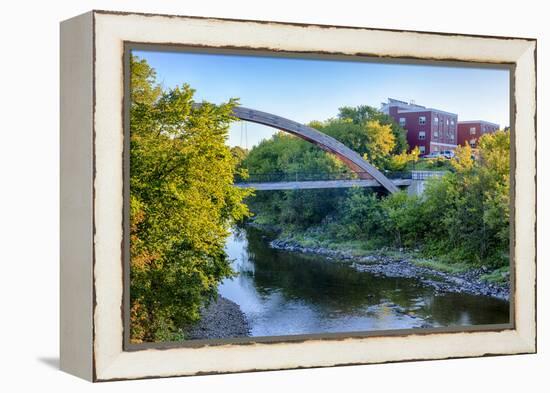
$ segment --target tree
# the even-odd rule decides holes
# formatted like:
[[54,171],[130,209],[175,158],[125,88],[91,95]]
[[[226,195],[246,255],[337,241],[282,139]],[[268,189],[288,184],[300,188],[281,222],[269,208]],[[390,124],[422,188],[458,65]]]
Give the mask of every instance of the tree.
[[474,164],[472,148],[469,144],[458,146],[455,150],[455,156],[453,160],[451,160],[451,164],[454,169],[460,172],[468,171],[472,169]]
[[383,125],[377,120],[371,120],[366,122],[365,127],[367,135],[367,148],[365,154],[365,158],[375,163],[387,163],[391,153],[395,147],[395,137],[389,125]]
[[406,131],[390,116],[370,106],[365,105],[361,105],[356,107],[350,107],[346,106],[339,109],[339,113],[338,118],[344,120],[349,120],[356,124],[363,124],[369,121],[377,121],[382,125],[386,125],[390,126],[395,142],[394,146],[391,153],[395,154],[399,154],[407,151],[409,146],[408,145],[406,137]]
[[248,150],[239,146],[235,146],[231,148],[231,152],[233,156],[237,161],[239,163],[241,163],[246,157],[248,153]]
[[[295,136],[280,132],[261,142],[253,148],[243,161],[242,165],[248,172],[252,178],[257,177],[265,181],[307,176],[312,178],[329,173],[340,173],[349,171],[344,163],[333,155],[325,152],[318,147]],[[266,223],[284,225],[293,225],[301,227],[320,223],[324,217],[337,207],[336,199],[339,193],[334,190],[294,190],[281,192],[257,193],[254,198],[247,200],[251,209],[256,215],[256,219]]]
[[144,60],[131,57],[131,78],[132,98],[130,119],[130,262],[131,342],[176,340],[183,338],[181,329],[198,318],[200,307],[215,296],[218,283],[232,273],[224,248],[230,225],[248,215],[248,209],[242,201],[250,192],[232,186],[237,160],[225,143],[230,123],[234,120],[232,109],[236,103],[235,99],[218,106],[206,103],[199,107],[192,107],[194,91],[187,85],[164,91],[157,83],[155,72]]
[[156,81],[156,71],[150,67],[146,60],[137,58],[138,57],[132,55],[131,60],[131,65],[132,69],[131,74],[131,98],[132,106],[134,107],[141,104],[147,105],[151,105],[159,98],[162,93],[162,90],[160,86]]
[[507,131],[498,131],[494,133],[483,135],[478,141],[481,170],[480,176],[483,183],[487,185],[484,191],[485,209],[483,216],[483,221],[489,231],[495,235],[495,246],[497,250],[501,250],[504,255],[508,252],[509,242],[509,229],[510,163],[510,133]]
[[425,196],[426,211],[432,211],[433,228],[438,228],[428,237],[437,243],[439,249],[450,250],[450,254],[455,254],[455,259],[462,259],[472,263],[487,263],[497,267],[506,266],[508,262],[509,232],[509,202],[510,138],[508,132],[499,131],[492,134],[485,134],[478,141],[478,158],[475,162],[472,158],[471,149],[468,145],[457,150],[457,159],[453,161],[454,173],[449,173],[440,181],[428,185]]
[[244,180],[249,177],[248,170],[243,167],[243,162],[249,152],[248,150],[239,146],[235,146],[231,148],[231,153],[236,164],[235,166],[236,168],[235,173],[236,179],[240,179]]
[[425,218],[423,200],[417,196],[409,196],[404,190],[384,198],[380,203],[380,207],[382,212],[382,226],[389,236],[389,240],[394,240],[390,244],[399,247],[407,246],[408,247],[416,246],[419,240],[425,232],[428,224]]
[[389,161],[386,166],[386,169],[393,171],[402,171],[406,169],[409,164],[418,162],[420,154],[420,151],[417,145],[409,152],[405,151],[399,154],[393,155],[391,156]]
[[371,238],[382,234],[382,210],[380,205],[380,201],[376,194],[370,191],[357,187],[350,188],[345,199],[342,203],[342,207],[341,211],[343,224],[345,225],[346,236],[353,239],[367,238]]
[[368,120],[361,123],[356,123],[349,119],[333,119],[321,124],[317,124],[318,129],[322,132],[331,136],[339,141],[362,156],[372,164],[382,169],[390,162],[392,153],[395,151],[396,144],[396,140],[390,125],[380,123],[378,120]]
[[243,161],[243,167],[247,168],[250,174],[279,175],[301,173],[306,173],[310,174],[338,172],[345,171],[347,167],[338,159],[334,156],[325,152],[317,146],[284,132],[279,132],[268,139],[264,140],[252,149]]

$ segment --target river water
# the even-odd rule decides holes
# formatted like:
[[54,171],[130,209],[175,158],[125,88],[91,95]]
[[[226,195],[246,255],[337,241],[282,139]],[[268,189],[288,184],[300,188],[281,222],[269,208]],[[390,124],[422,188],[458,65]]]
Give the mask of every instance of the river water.
[[366,272],[358,272],[347,262],[337,261],[314,255],[307,255],[272,249],[269,245],[269,239],[261,232],[252,228],[234,230],[226,245],[226,250],[238,275],[221,283],[218,289],[221,295],[237,303],[245,314],[250,324],[252,336],[267,336],[366,331],[393,329],[507,323],[509,316],[509,302],[487,297],[453,293],[435,294],[433,289],[422,286],[416,279],[378,277]]

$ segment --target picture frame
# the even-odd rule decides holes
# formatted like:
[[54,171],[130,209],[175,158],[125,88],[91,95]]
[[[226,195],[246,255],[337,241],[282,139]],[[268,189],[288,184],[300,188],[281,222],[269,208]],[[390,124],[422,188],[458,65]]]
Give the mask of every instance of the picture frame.
[[[536,39],[527,38],[496,37],[351,27],[98,11],[92,11],[61,23],[61,182],[60,339],[61,369],[90,381],[100,381],[346,365],[532,353],[536,350]],[[288,337],[275,339],[255,339],[189,343],[185,345],[133,345],[128,342],[128,267],[127,227],[128,165],[127,109],[128,49],[145,46],[192,50],[234,51],[331,58],[362,58],[386,62],[446,62],[452,64],[503,65],[511,70],[512,123],[511,229],[512,259],[511,323],[505,326],[473,327],[447,330],[438,328],[412,332],[406,331]],[[515,136],[515,129],[521,129],[521,138]]]

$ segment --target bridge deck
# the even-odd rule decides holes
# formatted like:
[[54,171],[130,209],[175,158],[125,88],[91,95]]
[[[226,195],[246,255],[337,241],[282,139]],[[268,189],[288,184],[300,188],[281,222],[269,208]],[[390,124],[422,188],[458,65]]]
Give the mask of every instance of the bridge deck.
[[[333,180],[311,181],[289,181],[285,182],[245,183],[236,183],[235,186],[242,188],[252,188],[259,191],[276,190],[286,190],[309,189],[341,188],[360,187],[381,187],[381,185],[378,181],[374,180],[352,179],[354,180]],[[395,179],[391,182],[396,186],[408,186],[412,183],[410,179]]]

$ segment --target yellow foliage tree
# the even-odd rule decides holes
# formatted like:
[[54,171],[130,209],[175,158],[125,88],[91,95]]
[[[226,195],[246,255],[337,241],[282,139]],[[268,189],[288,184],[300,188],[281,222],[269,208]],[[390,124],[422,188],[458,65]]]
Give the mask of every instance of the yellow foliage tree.
[[473,158],[473,153],[472,149],[469,144],[467,144],[462,146],[458,146],[455,150],[455,156],[453,160],[451,160],[451,164],[455,170],[459,172],[463,172],[472,169],[474,162]]
[[369,159],[375,162],[389,157],[395,146],[395,138],[390,125],[383,125],[377,120],[371,120],[366,123],[366,131],[368,143],[368,155]]

